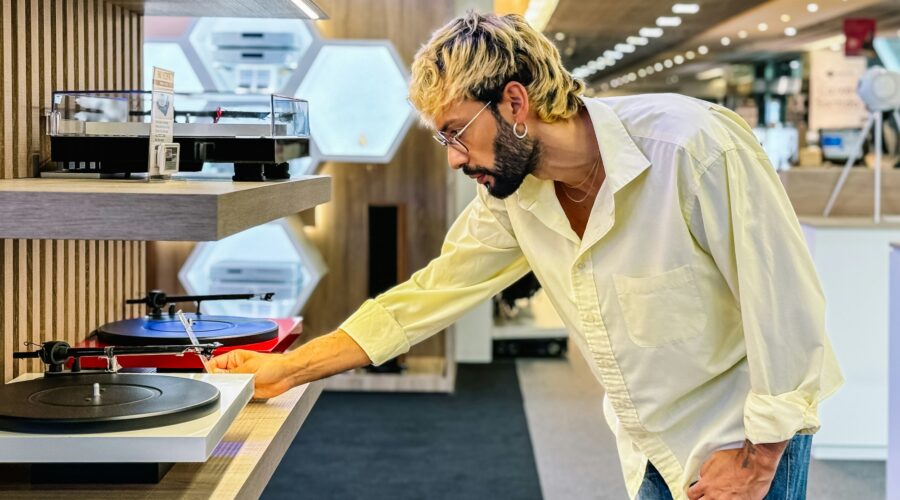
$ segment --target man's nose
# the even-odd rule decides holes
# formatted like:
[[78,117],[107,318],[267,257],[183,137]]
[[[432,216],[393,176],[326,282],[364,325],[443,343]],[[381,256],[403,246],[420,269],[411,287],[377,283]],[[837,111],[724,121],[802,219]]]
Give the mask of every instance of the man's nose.
[[448,164],[452,169],[457,170],[466,164],[468,160],[468,155],[460,151],[453,147],[447,147]]

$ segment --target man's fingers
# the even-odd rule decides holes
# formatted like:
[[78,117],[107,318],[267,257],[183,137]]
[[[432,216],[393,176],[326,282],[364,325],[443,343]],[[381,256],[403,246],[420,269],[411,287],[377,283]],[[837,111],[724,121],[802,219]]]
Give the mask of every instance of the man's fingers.
[[698,481],[692,484],[689,488],[687,493],[690,500],[696,500],[700,499],[703,495],[703,487],[702,482]]
[[217,356],[206,362],[207,370],[212,373],[218,372],[223,373],[228,372],[243,373],[245,372],[237,371],[244,363],[246,359],[245,355],[246,351],[240,350],[234,350],[219,356]]

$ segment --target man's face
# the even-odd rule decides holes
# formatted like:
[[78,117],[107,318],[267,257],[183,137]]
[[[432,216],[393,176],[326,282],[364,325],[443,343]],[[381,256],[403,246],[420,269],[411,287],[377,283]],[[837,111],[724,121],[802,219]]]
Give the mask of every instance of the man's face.
[[[527,175],[534,172],[539,164],[540,156],[539,142],[530,136],[520,139],[513,134],[511,122],[507,121],[493,104],[488,110],[477,117],[457,138],[463,147],[448,146],[448,158],[451,168],[460,169],[479,183],[485,185],[491,195],[501,199],[508,197],[520,187]],[[453,136],[475,116],[484,104],[472,101],[467,101],[456,106],[447,113],[437,122],[445,134]]]

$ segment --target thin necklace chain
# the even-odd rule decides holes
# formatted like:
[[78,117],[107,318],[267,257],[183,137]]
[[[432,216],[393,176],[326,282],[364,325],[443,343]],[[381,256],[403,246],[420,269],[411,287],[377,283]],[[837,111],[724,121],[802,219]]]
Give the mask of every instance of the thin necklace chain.
[[[589,178],[593,179],[595,173],[600,163],[601,154],[600,156],[599,153],[597,159],[594,164],[591,170],[585,178],[578,184],[571,187],[577,188],[584,184]],[[580,203],[584,201],[591,196],[590,189],[589,189],[583,198],[577,200],[570,196],[567,190],[568,186],[564,183],[561,183],[564,193],[568,199],[575,203]],[[594,183],[592,181],[591,185]]]

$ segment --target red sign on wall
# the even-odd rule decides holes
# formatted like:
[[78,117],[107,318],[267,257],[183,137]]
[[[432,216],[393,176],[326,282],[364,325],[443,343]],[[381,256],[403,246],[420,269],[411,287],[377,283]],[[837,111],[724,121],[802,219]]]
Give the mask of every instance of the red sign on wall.
[[870,56],[874,54],[873,42],[876,30],[876,19],[853,19],[849,18],[844,20],[843,25],[844,33],[846,38],[845,51],[845,56],[854,56],[861,55]]

